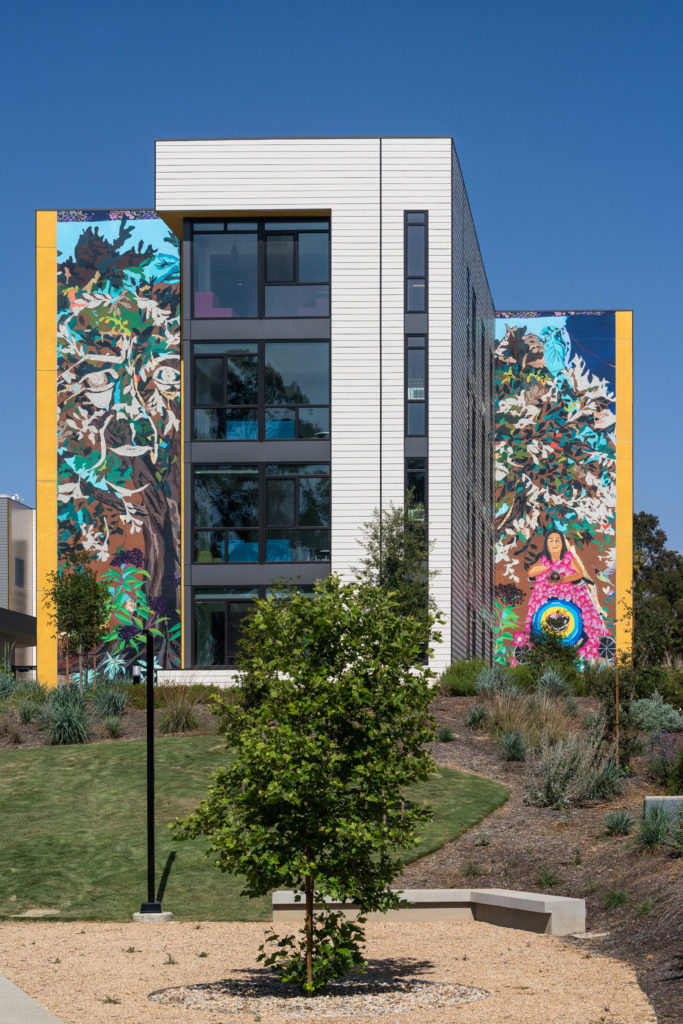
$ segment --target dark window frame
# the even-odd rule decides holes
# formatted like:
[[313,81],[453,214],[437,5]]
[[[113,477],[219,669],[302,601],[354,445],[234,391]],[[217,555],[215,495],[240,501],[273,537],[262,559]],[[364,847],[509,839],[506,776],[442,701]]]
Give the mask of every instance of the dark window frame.
[[[404,210],[404,313],[428,313],[429,307],[429,215],[427,210]],[[425,271],[424,276],[408,274],[408,230],[409,224],[408,217],[422,214],[424,218],[423,224],[425,233],[424,250],[424,263]],[[411,310],[408,303],[409,287],[409,281],[424,281],[424,310]]]
[[[405,437],[427,437],[429,433],[429,406],[428,399],[429,389],[428,385],[429,371],[429,340],[427,334],[410,333],[405,335],[404,356],[404,427]],[[424,351],[425,366],[424,371],[424,400],[414,400],[409,398],[408,388],[409,386],[408,367],[409,351]],[[408,411],[410,405],[420,405],[424,405],[424,411],[425,429],[423,433],[419,434],[409,432],[409,418]],[[424,339],[424,345],[411,344],[411,339],[420,338]]]
[[[195,618],[196,603],[202,603],[196,601],[196,592],[214,589],[224,589],[219,586],[205,585],[203,586],[194,586],[190,588],[191,613],[190,620],[192,663],[192,668],[234,669],[238,666],[235,660],[209,665],[197,663],[197,636]],[[229,604],[234,603],[243,603],[257,599],[255,598],[244,597],[215,598],[216,603],[222,601],[224,605],[225,638],[224,651],[227,660],[230,645],[229,624]],[[262,600],[268,596],[267,592],[271,586],[267,584],[259,584],[251,587],[238,585],[232,588],[228,585],[225,589],[231,589],[249,591],[257,591],[257,598]],[[303,592],[311,592],[312,588],[308,586],[296,587]],[[207,602],[211,599],[207,598]]]
[[[192,465],[191,480],[191,515],[190,519],[191,539],[191,561],[193,565],[275,565],[329,564],[331,560],[332,525],[331,520],[331,495],[330,499],[330,523],[326,526],[299,525],[299,479],[327,479],[331,482],[330,461],[313,462],[309,461],[254,463],[231,462],[209,463],[196,463]],[[256,467],[258,472],[258,521],[256,526],[227,526],[205,527],[196,525],[195,482],[198,469],[214,468],[218,469],[225,466],[251,468]],[[315,529],[324,530],[330,534],[330,546],[327,558],[311,559],[304,561],[266,561],[267,532],[284,530],[296,532]],[[296,524],[292,526],[268,526],[266,519],[266,485],[269,478],[278,479],[296,479],[295,492],[295,512]],[[228,556],[229,532],[238,530],[258,532],[258,558],[254,560],[230,560]],[[223,534],[223,556],[222,560],[208,562],[195,559],[195,538],[198,533]],[[266,470],[267,465],[291,466],[310,465],[328,465],[328,473],[312,473],[308,474],[286,473],[269,474]]]
[[[196,352],[192,343],[191,364],[192,379],[190,392],[191,398],[191,432],[192,440],[204,443],[208,441],[240,443],[244,440],[278,442],[288,442],[312,439],[299,436],[300,409],[326,409],[330,418],[330,430],[325,438],[319,440],[329,441],[331,434],[331,344],[328,338],[282,339],[261,338],[244,340],[229,339],[213,342],[199,339],[196,344],[203,346],[215,345],[217,349],[221,346],[257,345],[257,405],[240,405],[227,403],[227,366],[228,352]],[[265,403],[265,393],[266,345],[276,345],[299,344],[303,345],[316,344],[326,344],[328,355],[328,382],[330,394],[330,400],[327,405],[312,403],[308,404],[284,403],[277,405]],[[253,438],[195,438],[195,410],[227,410],[241,408],[247,410],[256,408],[257,437]],[[196,403],[196,359],[222,358],[222,385],[223,405],[204,405]],[[266,437],[266,411],[270,409],[286,409],[294,409],[295,417],[295,438],[279,437]]]
[[[279,217],[275,216],[253,218],[232,216],[222,217],[193,218],[190,223],[191,254],[190,269],[191,319],[212,321],[226,318],[215,317],[199,317],[195,311],[195,254],[194,250],[195,228],[197,234],[208,234],[212,236],[239,234],[239,228],[232,232],[228,231],[227,224],[256,223],[257,249],[257,298],[258,312],[256,316],[227,318],[233,320],[245,321],[279,319],[308,319],[308,317],[286,316],[266,316],[265,302],[266,298],[265,291],[266,287],[327,286],[329,290],[329,311],[325,319],[330,319],[332,297],[331,266],[332,226],[330,217]],[[327,223],[328,249],[328,270],[327,281],[298,281],[299,262],[298,249],[298,240],[299,230],[285,228],[284,223]],[[287,235],[296,234],[294,269],[296,277],[294,281],[266,282],[266,235]],[[201,231],[201,225],[221,223],[223,227],[222,231]],[[266,230],[265,223],[275,223],[279,220],[283,223],[282,229],[274,228]]]

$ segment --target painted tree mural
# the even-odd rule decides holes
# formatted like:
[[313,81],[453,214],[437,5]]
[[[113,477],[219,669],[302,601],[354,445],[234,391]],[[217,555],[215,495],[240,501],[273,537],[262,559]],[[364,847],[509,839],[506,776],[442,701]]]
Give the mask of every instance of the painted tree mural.
[[[496,517],[498,537],[496,556],[496,659],[501,662],[522,660],[535,614],[559,616],[567,641],[576,642],[581,657],[607,659],[613,656],[616,480],[615,415],[615,322],[613,313],[517,313],[497,313],[496,348]],[[557,561],[552,557],[558,534]]]
[[60,558],[73,547],[89,552],[97,562],[100,577],[108,582],[112,599],[112,615],[102,657],[104,669],[110,676],[126,669],[142,647],[139,630],[150,627],[160,639],[158,659],[162,668],[180,664],[180,371],[179,250],[177,240],[153,211],[60,211],[58,215],[58,505]]

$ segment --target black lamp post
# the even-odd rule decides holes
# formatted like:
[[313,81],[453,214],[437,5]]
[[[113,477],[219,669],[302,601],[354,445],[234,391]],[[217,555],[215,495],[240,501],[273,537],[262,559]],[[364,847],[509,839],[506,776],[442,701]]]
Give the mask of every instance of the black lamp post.
[[[154,772],[154,660],[153,637],[151,631],[145,630],[146,645],[147,725],[147,875],[147,901],[141,904],[140,915],[155,915],[162,915],[161,903],[156,899],[155,876],[154,792],[155,781]],[[163,919],[170,919],[173,915],[163,914]],[[139,678],[139,666],[133,666],[138,669],[137,675]]]

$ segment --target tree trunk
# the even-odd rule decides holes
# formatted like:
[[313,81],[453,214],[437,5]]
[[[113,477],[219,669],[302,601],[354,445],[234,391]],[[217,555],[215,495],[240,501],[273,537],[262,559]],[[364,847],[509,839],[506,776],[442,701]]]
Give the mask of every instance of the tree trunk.
[[79,689],[82,694],[83,692],[83,659],[82,646],[79,645]]
[[69,662],[69,649],[68,642],[65,646],[65,651],[66,673],[66,681],[67,689],[70,688]]
[[313,876],[307,875],[305,879],[306,910],[305,917],[306,947],[307,982],[310,987],[307,991],[307,995],[313,996],[312,983],[312,954],[313,932],[313,912],[314,890],[314,881]]
[[96,688],[96,674],[97,654],[97,650],[96,645],[93,650],[93,690],[97,689]]

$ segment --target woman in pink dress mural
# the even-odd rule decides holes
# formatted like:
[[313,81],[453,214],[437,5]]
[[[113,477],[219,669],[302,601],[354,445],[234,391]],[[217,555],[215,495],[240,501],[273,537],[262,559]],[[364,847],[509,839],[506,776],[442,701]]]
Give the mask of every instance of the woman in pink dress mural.
[[609,657],[610,643],[601,642],[603,638],[611,637],[611,630],[605,620],[605,614],[593,593],[595,585],[586,574],[583,564],[575,551],[568,546],[562,531],[550,528],[545,535],[541,559],[528,571],[529,580],[534,582],[529,602],[524,632],[514,635],[518,661],[523,648],[531,641],[534,633],[544,629],[561,638],[565,643],[574,645],[580,658],[590,661]]

